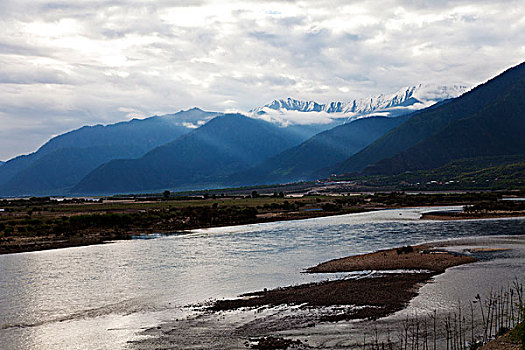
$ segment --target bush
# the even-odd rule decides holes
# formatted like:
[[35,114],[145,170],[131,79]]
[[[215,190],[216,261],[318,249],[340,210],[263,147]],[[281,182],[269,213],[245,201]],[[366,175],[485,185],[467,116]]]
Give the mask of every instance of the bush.
[[525,321],[517,325],[512,331],[510,336],[513,341],[517,342],[521,342],[521,350],[525,350]]
[[325,203],[321,206],[324,212],[325,211],[338,211],[342,208],[341,207],[335,204],[331,203]]

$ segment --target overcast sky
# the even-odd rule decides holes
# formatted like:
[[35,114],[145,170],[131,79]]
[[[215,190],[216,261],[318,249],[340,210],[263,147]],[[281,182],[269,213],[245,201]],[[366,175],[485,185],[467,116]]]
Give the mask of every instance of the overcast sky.
[[177,111],[195,106],[214,111],[247,110],[265,104],[275,98],[293,97],[320,101],[345,100],[392,92],[404,86],[428,82],[478,84],[525,59],[525,7],[522,0],[516,1],[342,1],[212,1],[56,0],[0,0],[0,160],[6,160],[16,155],[33,151],[53,136],[86,124],[105,123]]

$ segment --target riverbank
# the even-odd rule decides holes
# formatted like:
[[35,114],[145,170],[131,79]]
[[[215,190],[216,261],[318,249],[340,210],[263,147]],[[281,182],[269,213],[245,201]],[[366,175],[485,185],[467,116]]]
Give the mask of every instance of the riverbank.
[[[421,207],[459,205],[464,206],[474,203],[489,203],[492,207],[499,204],[502,193],[451,193],[421,194],[387,193],[344,195],[275,194],[263,195],[252,193],[251,195],[230,197],[224,196],[166,197],[113,199],[67,199],[37,198],[0,200],[0,254],[14,253],[41,250],[97,244],[101,244],[109,241],[130,239],[137,235],[160,234],[180,234],[195,229],[304,219],[395,208]],[[429,213],[423,218],[452,219],[460,219],[465,217],[454,214],[443,214]],[[483,216],[467,218],[485,218]]]
[[[203,222],[187,214],[181,216],[176,219],[168,213],[165,218],[158,214],[154,216],[153,220],[165,220],[165,223],[159,222],[149,225],[140,225],[140,219],[150,220],[145,213],[138,213],[136,220],[138,224],[112,227],[99,226],[95,223],[89,223],[90,227],[82,227],[64,232],[35,233],[5,236],[0,236],[0,254],[7,254],[54,249],[102,244],[117,240],[126,240],[134,237],[155,234],[187,234],[192,230],[219,227],[297,220],[365,212],[375,210],[375,208],[349,208],[338,210],[323,210],[283,211],[259,214],[249,213],[235,214],[229,217],[223,217],[224,220],[213,220],[213,216]],[[131,214],[123,213],[115,214],[79,214],[87,221],[95,221],[110,216],[108,220],[127,220]],[[207,207],[196,207],[191,210],[201,211],[199,215],[208,216],[208,211],[214,211],[213,215],[223,214]],[[64,220],[62,216],[47,220]],[[40,219],[24,219],[30,221]],[[180,220],[178,224],[173,221]]]
[[492,212],[479,213],[459,212],[436,212],[424,213],[420,219],[427,220],[465,220],[488,219],[508,218],[515,217],[525,217],[525,211],[496,211]]
[[[0,236],[0,254],[6,254],[46,250],[102,244],[118,240],[127,240],[137,236],[153,234],[185,234],[192,230],[219,227],[285,221],[299,220],[348,214],[361,213],[378,210],[392,209],[388,207],[362,207],[333,211],[323,210],[308,211],[276,212],[260,214],[251,219],[233,220],[225,223],[209,224],[194,224],[182,225],[185,227],[175,229],[159,227],[155,229],[151,227],[140,228],[142,227],[109,229],[105,228],[86,228],[68,235],[51,233],[47,234],[31,233],[30,235]],[[461,213],[446,213],[428,213],[422,214],[421,220],[471,220],[478,219],[524,217],[525,213],[517,215],[513,213],[480,215],[474,216]],[[399,209],[404,207],[396,206],[392,208]]]

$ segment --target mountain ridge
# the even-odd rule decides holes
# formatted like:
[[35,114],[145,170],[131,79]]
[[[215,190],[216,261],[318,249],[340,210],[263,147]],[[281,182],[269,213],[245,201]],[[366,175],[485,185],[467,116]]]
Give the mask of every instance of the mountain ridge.
[[285,113],[290,111],[301,112],[324,112],[328,114],[341,114],[340,118],[350,121],[362,117],[373,115],[379,113],[384,116],[394,116],[407,113],[407,109],[415,110],[430,106],[440,101],[457,97],[466,92],[469,88],[465,85],[456,84],[450,85],[419,84],[412,86],[404,87],[392,94],[382,94],[367,98],[354,99],[346,102],[340,101],[333,101],[325,104],[314,101],[307,101],[291,98],[273,100],[272,102],[263,106],[251,110],[250,113],[259,117],[277,112]]
[[[410,114],[396,118],[382,117],[371,117],[358,119],[315,135],[301,144],[288,149],[241,174],[233,174],[231,184],[245,185],[249,184],[264,184],[315,180],[322,169],[330,167],[370,144],[389,130],[403,123],[410,118]],[[244,180],[235,182],[234,176]]]
[[[4,195],[39,194],[61,193],[61,189],[73,186],[85,175],[99,165],[111,159],[138,157],[155,147],[170,141],[191,130],[186,123],[197,123],[201,120],[207,120],[218,114],[195,108],[178,113],[133,120],[106,125],[85,126],[57,136],[47,142],[35,152],[13,158],[0,167],[0,194]],[[90,163],[93,169],[85,166]]]
[[300,142],[284,128],[280,128],[270,123],[238,114],[224,114],[213,119],[201,127],[167,144],[157,147],[138,159],[113,160],[100,166],[85,177],[73,188],[72,193],[105,193],[170,189],[179,188],[186,186],[205,186],[216,183],[223,176],[247,168]]
[[[369,174],[379,173],[384,174],[396,174],[407,171],[423,170],[432,169],[443,165],[455,159],[504,155],[514,155],[525,154],[525,144],[522,133],[525,129],[525,118],[521,117],[525,114],[525,100],[511,98],[517,96],[525,96],[525,79],[512,87],[508,94],[495,101],[494,103],[473,115],[459,120],[438,133],[424,140],[410,148],[397,154],[391,158],[382,160],[370,167],[364,169],[364,173]],[[505,124],[503,128],[499,121],[505,116]],[[517,133],[511,130],[522,131]]]
[[[521,139],[513,133],[508,138],[502,121],[507,118],[512,132],[525,131],[521,118],[508,118],[515,111],[525,111],[525,106],[514,100],[525,95],[525,67],[523,63],[506,71],[456,98],[441,100],[442,96],[451,96],[465,90],[465,86],[429,88],[422,84],[398,90],[395,94],[381,95],[358,102],[320,104],[313,101],[275,100],[263,110],[253,110],[250,115],[207,112],[196,108],[176,113],[104,125],[85,126],[53,138],[32,154],[17,157],[0,166],[0,195],[106,194],[119,192],[203,188],[219,186],[262,184],[312,180],[328,176],[333,173],[392,174],[441,166],[455,157],[471,157],[525,153]],[[289,113],[298,119],[304,117],[303,124],[292,121],[287,124],[267,113],[268,109],[279,115]],[[238,120],[244,125],[236,129],[232,121],[226,129],[211,129],[226,117]],[[319,123],[315,118],[330,118]],[[255,151],[254,144],[264,151]],[[177,117],[185,113],[185,118]]]
[[[503,98],[516,84],[520,84],[525,78],[525,62],[507,70],[459,97],[441,105],[420,111],[406,123],[390,131],[373,143],[332,169],[333,172],[338,174],[359,172],[368,167],[365,173],[378,173],[384,170],[387,173],[413,169],[413,166],[402,165],[404,160],[400,153],[409,149],[442,132],[462,119],[468,118],[480,113],[486,108]],[[448,143],[459,141],[466,138],[456,134],[456,140],[448,139],[441,140],[439,144],[434,143],[435,149],[445,147]],[[475,136],[471,131],[478,127],[475,121],[470,124],[470,130],[465,129],[465,135]],[[390,163],[391,170],[384,169],[379,171],[381,161]],[[523,132],[521,126],[518,121],[516,125],[517,129],[507,129],[508,132]],[[503,120],[499,123],[493,123],[492,127],[505,127]],[[473,154],[470,156],[480,156],[483,154]],[[515,99],[523,98],[519,94]],[[453,149],[448,150],[453,153]]]

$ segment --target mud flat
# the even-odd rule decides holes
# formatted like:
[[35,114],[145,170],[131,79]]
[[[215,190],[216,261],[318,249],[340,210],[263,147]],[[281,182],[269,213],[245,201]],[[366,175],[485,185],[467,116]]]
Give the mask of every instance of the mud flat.
[[[449,267],[477,261],[475,258],[433,249],[429,246],[420,245],[385,250],[328,261],[306,270],[309,273],[351,272],[365,270],[374,270],[380,272],[365,271],[361,274],[351,275],[346,278],[261,291],[245,294],[235,299],[216,301],[204,306],[204,312],[194,317],[147,330],[142,334],[153,338],[135,342],[133,348],[140,349],[149,349],[173,346],[201,348],[187,336],[187,332],[194,333],[196,329],[204,331],[199,338],[206,343],[206,348],[212,349],[224,347],[235,348],[257,347],[258,342],[264,341],[268,335],[300,329],[307,329],[332,322],[382,318],[403,309],[418,293],[419,288]],[[388,272],[382,270],[418,270],[418,272]],[[299,348],[310,348],[307,344],[303,344]]]
[[383,250],[366,254],[351,256],[322,263],[314,267],[307,269],[307,272],[314,273],[353,272],[354,271],[371,270],[429,270],[435,272],[443,272],[446,268],[477,261],[474,257],[456,254],[444,250],[434,249],[430,246],[426,245],[419,245],[417,246],[409,246],[392,249]]
[[338,309],[332,314],[328,313],[312,318],[311,322],[337,321],[342,320],[370,318],[380,318],[399,310],[411,299],[417,295],[418,287],[430,279],[435,273],[418,273],[408,274],[389,274],[357,279],[329,281],[282,288],[266,291],[262,291],[243,295],[238,299],[217,301],[210,309],[214,311],[220,311],[267,306],[290,305],[300,305],[304,308],[318,308],[336,306],[345,306],[352,305],[352,308]]
[[437,250],[425,245],[401,247],[332,260],[307,269],[307,273],[332,273],[341,272],[397,270],[417,270],[422,272],[414,273],[387,273],[371,274],[367,277],[321,282],[262,291],[246,294],[237,299],[216,301],[210,309],[214,311],[220,311],[264,306],[291,305],[302,305],[308,307],[324,307],[350,305],[356,306],[333,315],[325,315],[316,321],[336,321],[345,319],[380,318],[402,309],[416,295],[419,287],[428,281],[435,275],[443,272],[450,267],[477,261],[474,257],[461,255],[441,250]]

